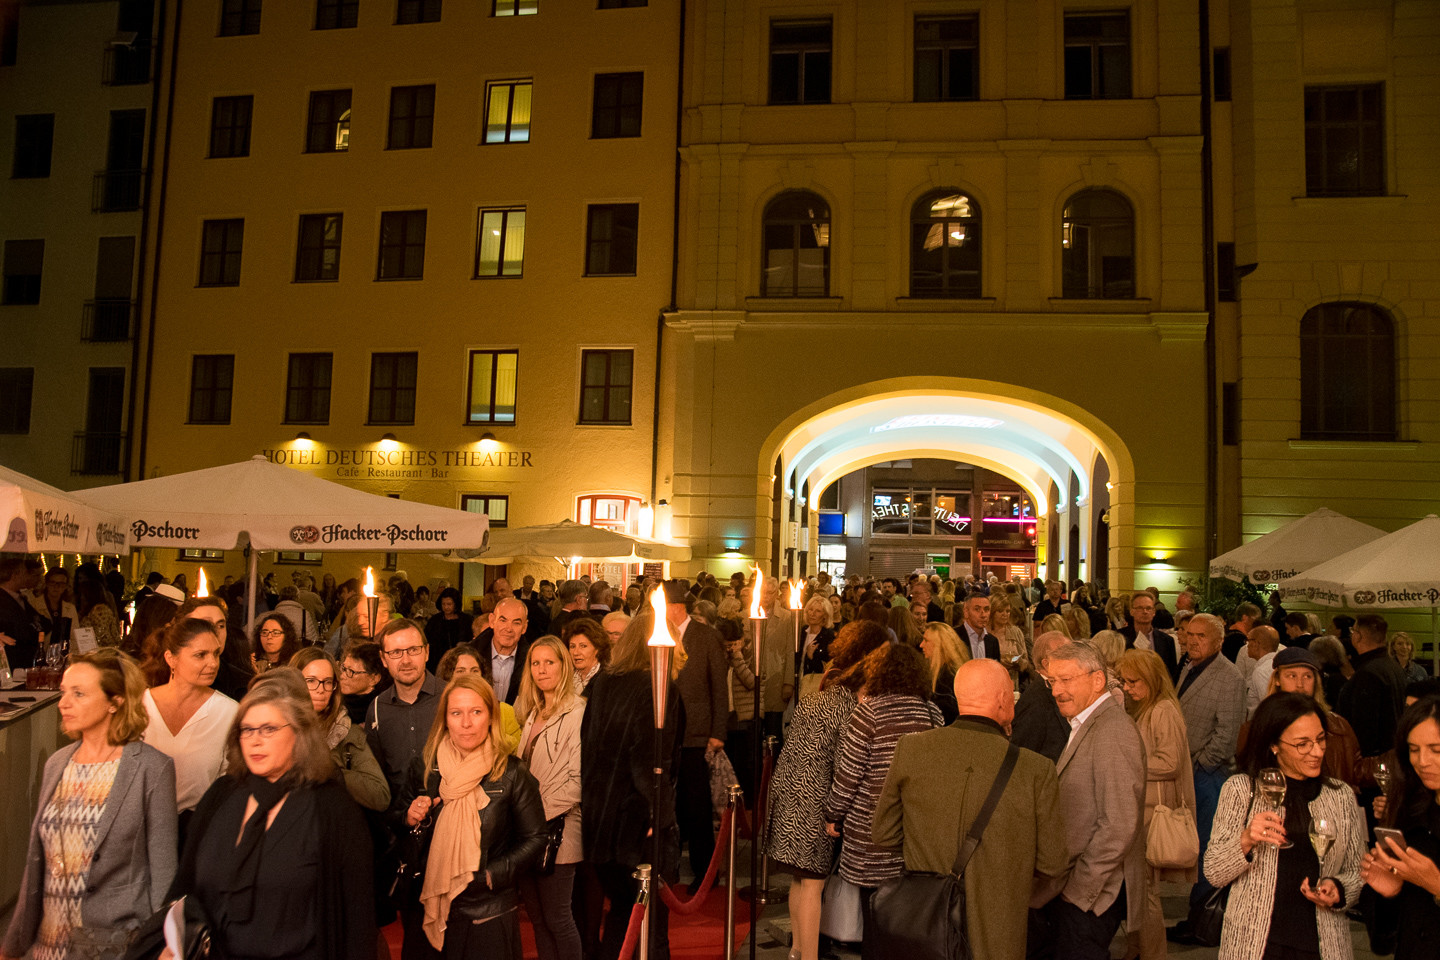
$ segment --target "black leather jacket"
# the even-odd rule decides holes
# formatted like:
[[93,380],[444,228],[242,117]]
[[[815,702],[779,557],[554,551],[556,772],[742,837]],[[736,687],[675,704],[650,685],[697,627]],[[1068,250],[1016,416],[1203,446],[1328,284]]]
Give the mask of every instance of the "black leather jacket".
[[[538,782],[521,759],[512,756],[508,759],[504,773],[496,780],[487,776],[480,784],[489,797],[489,804],[479,813],[481,824],[481,857],[475,876],[470,885],[451,903],[451,917],[475,920],[490,919],[518,906],[517,878],[538,862],[545,843],[546,823]],[[423,779],[423,761],[417,758],[411,769],[404,809],[419,795],[418,787]],[[431,797],[438,795],[439,775],[437,771],[431,774],[427,792]],[[490,883],[485,882],[488,870]]]

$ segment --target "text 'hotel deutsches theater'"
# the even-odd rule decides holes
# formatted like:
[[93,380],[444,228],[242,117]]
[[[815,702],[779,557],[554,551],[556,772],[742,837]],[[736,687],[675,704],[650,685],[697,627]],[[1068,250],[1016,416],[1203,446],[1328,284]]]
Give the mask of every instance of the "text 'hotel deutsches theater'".
[[[1440,111],[1440,4],[1425,0],[218,0],[6,0],[0,9],[0,225],[4,270],[0,325],[0,462],[66,489],[175,473],[257,456],[378,494],[487,513],[494,528],[576,520],[689,545],[674,573],[742,570],[1057,576],[1174,589],[1215,554],[1323,505],[1390,530],[1434,510],[1440,483]],[[289,553],[265,561],[352,576],[363,564],[405,569],[414,583],[459,578],[456,565],[430,556]],[[244,571],[240,551],[149,551],[144,564],[172,574],[206,562],[213,576]],[[533,561],[507,571],[556,577],[560,564]],[[464,593],[479,594],[484,577],[471,566]],[[593,569],[614,580],[640,567]]]

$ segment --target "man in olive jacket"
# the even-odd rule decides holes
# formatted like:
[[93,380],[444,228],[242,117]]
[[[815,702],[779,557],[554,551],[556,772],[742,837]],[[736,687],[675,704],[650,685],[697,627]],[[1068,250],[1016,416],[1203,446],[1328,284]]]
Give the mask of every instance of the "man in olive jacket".
[[[949,873],[960,844],[986,799],[1006,754],[1014,704],[1011,679],[1005,668],[995,660],[970,660],[961,666],[954,681],[960,717],[947,727],[901,737],[875,812],[873,839],[876,844],[902,846],[907,870]],[[967,934],[972,956],[993,960],[1024,960],[1026,955],[1027,907],[1038,880],[1064,876],[1069,862],[1060,819],[1058,782],[1054,765],[1038,754],[1021,748],[1015,768],[966,871]]]

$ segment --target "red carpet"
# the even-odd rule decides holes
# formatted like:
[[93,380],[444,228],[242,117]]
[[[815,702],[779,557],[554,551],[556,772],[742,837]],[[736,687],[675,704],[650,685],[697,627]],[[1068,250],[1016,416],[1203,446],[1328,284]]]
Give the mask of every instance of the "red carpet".
[[[723,936],[726,909],[725,888],[717,887],[712,889],[702,909],[691,916],[681,916],[672,912],[670,916],[670,940],[672,957],[678,960],[713,960],[724,955]],[[382,931],[390,948],[392,960],[398,960],[403,936],[399,922],[386,926]],[[521,922],[524,956],[529,960],[537,956],[532,928],[521,907]],[[736,932],[737,942],[742,941],[748,933],[748,904],[737,900],[736,911],[737,928]]]

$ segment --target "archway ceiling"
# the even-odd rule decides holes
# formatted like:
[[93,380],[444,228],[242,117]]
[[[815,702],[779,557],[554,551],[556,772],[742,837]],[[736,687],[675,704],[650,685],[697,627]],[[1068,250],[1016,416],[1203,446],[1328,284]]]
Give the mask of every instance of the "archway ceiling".
[[1070,420],[1052,412],[1005,400],[940,394],[893,395],[856,402],[822,413],[798,427],[783,444],[779,455],[788,472],[793,470],[798,484],[809,480],[815,493],[843,474],[883,460],[919,456],[955,459],[987,467],[1020,482],[1041,506],[1048,506],[1046,493],[1052,480],[1060,490],[1068,490],[1071,471],[1078,477],[1080,498],[1089,498],[1090,471],[1099,450],[1089,433]]

